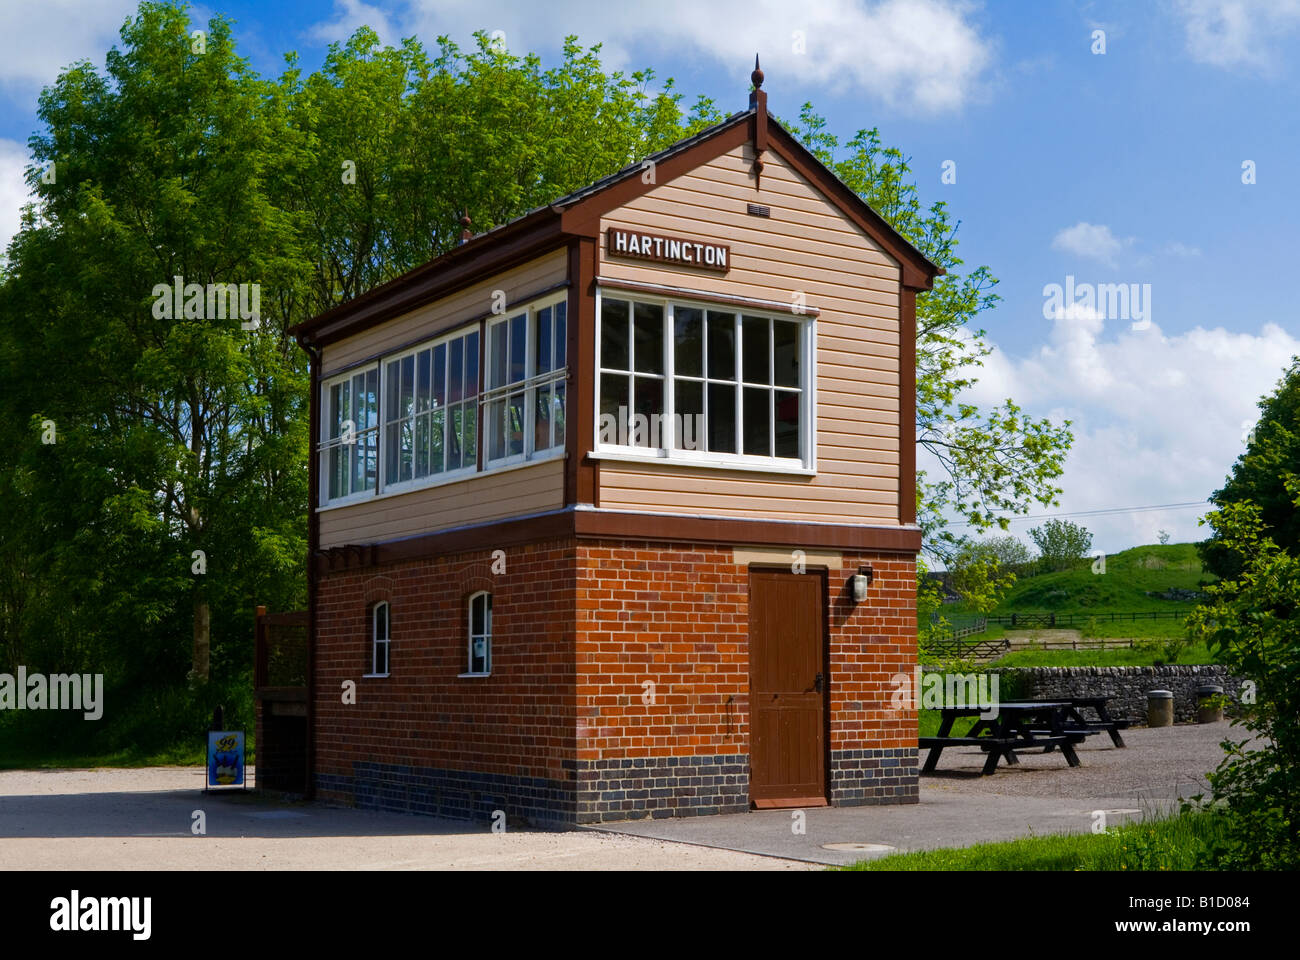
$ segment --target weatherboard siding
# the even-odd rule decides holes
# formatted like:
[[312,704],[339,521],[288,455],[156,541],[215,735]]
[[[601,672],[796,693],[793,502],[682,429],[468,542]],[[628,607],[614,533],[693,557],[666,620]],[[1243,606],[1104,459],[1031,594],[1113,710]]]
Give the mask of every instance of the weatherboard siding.
[[529,295],[565,282],[567,277],[567,255],[565,250],[557,250],[495,275],[402,316],[325,347],[322,362],[323,377],[327,378],[339,370],[380,353],[393,352],[422,339],[431,339],[462,324],[488,315],[494,307],[493,295],[496,290],[503,291],[506,303],[512,306]]
[[[726,516],[760,516],[776,519],[887,524],[898,522],[900,269],[898,264],[777,154],[765,153],[761,189],[754,189],[752,150],[748,143],[632,201],[603,218],[599,276],[791,303],[794,291],[803,291],[808,306],[817,308],[817,475],[809,478],[684,466],[601,461],[600,504],[603,508]],[[604,246],[609,226],[730,245],[732,269],[725,275],[673,264],[649,263],[607,256]],[[747,214],[749,202],[771,208],[770,219]],[[612,290],[610,296],[636,296]]]
[[563,459],[557,459],[501,472],[484,474],[448,484],[369,500],[319,512],[321,549],[342,545],[380,542],[430,532],[557,509],[563,505]]

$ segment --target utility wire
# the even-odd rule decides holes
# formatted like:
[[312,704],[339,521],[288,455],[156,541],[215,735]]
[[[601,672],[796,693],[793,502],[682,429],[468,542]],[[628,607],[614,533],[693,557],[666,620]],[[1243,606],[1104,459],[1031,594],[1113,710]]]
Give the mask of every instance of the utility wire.
[[[1207,505],[1209,500],[1189,502],[1135,507],[1112,508],[1045,515],[1023,516],[1014,516],[1006,518],[1009,522],[1065,518],[1072,517],[1106,516],[1176,509],[1182,509]],[[963,527],[972,525],[967,521],[949,523],[953,527]]]

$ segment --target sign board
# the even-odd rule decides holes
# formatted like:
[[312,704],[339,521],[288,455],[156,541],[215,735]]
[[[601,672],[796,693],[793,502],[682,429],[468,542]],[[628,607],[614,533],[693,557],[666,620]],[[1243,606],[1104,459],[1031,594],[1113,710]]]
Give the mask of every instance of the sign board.
[[243,786],[245,754],[244,733],[240,731],[217,732],[211,730],[208,735],[207,764],[207,786]]
[[632,258],[681,265],[724,273],[730,269],[730,249],[728,245],[670,237],[639,231],[610,227],[607,232],[606,252],[608,256]]

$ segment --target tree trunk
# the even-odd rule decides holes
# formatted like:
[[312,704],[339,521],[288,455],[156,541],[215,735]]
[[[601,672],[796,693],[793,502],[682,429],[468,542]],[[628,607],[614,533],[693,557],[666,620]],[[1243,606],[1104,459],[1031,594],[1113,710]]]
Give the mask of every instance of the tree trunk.
[[192,673],[195,679],[206,682],[209,678],[210,634],[210,610],[208,602],[202,595],[196,593],[194,600]]

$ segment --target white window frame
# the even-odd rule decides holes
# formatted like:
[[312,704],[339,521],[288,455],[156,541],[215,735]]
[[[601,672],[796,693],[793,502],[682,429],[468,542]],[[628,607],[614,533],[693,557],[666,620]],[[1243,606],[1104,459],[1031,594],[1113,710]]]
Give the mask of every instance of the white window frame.
[[[486,677],[491,675],[493,628],[492,617],[493,613],[492,592],[484,590],[475,592],[469,597],[466,605],[467,645],[467,658],[466,671],[458,677]],[[480,598],[485,598],[484,621],[484,632],[476,634],[473,627],[474,616],[474,604]],[[484,669],[479,671],[474,670],[474,646],[476,639],[484,640]]]
[[[478,371],[478,390],[473,394],[443,408],[457,407],[473,411],[476,418],[475,446],[472,463],[454,470],[428,474],[406,480],[395,480],[388,477],[388,449],[386,444],[390,412],[387,407],[389,365],[402,362],[406,357],[415,357],[427,350],[433,356],[438,346],[478,333],[481,340],[484,332],[477,323],[460,327],[436,338],[380,359],[380,433],[378,442],[379,458],[379,483],[381,492],[396,494],[438,485],[445,482],[451,482],[471,476],[478,472],[478,431],[482,425],[480,410],[483,382],[483,370]],[[481,353],[474,360],[481,367]],[[425,412],[431,415],[433,408]]]
[[[387,601],[378,601],[372,605],[370,612],[370,642],[371,646],[370,671],[363,676],[366,678],[383,678],[391,676],[391,604]],[[384,649],[385,661],[385,672],[379,672],[377,661],[378,652],[381,645]],[[384,637],[380,638],[378,628],[378,616],[382,607],[384,614]]]
[[[319,485],[318,494],[318,506],[338,506],[357,502],[374,497],[382,486],[382,440],[380,433],[383,423],[383,390],[382,373],[377,362],[352,368],[322,380],[320,384],[320,419],[316,453]],[[354,429],[347,440],[344,433],[337,438],[328,437],[335,417],[331,400],[333,387],[345,383],[350,384],[358,376],[364,376],[373,371],[376,373],[376,426],[359,430]],[[329,454],[334,450],[351,446],[355,451],[359,438],[371,433],[375,435],[375,448],[377,457],[375,486],[333,498],[329,496],[331,472],[328,467]]]
[[[798,323],[801,364],[798,388],[775,387],[771,384],[749,384],[774,389],[796,389],[800,396],[800,457],[796,458],[678,449],[674,429],[661,429],[658,448],[602,443],[600,428],[602,373],[627,373],[602,367],[603,304],[605,293],[599,286],[596,293],[596,328],[592,450],[596,459],[672,462],[712,468],[803,475],[816,475],[816,316],[780,312],[755,306],[718,303],[706,300],[610,290],[609,299],[660,305],[664,310],[663,338],[664,372],[664,423],[673,424],[675,411],[675,359],[673,350],[676,306],[733,315],[735,326],[735,380],[737,396],[736,449],[743,450],[743,396],[748,381],[743,381],[743,317],[765,318],[780,321]],[[706,427],[707,433],[707,365],[698,380],[704,384]],[[774,450],[775,411],[768,421]],[[628,365],[636,363],[630,343]],[[703,333],[707,344],[707,325]]]
[[[569,419],[568,371],[571,360],[567,348],[567,334],[574,319],[568,315],[568,291],[564,290],[519,306],[489,320],[483,327],[483,370],[481,374],[482,388],[479,398],[479,429],[483,432],[484,466],[485,471],[526,463],[541,462],[565,455],[565,441],[555,442],[555,408],[553,403],[549,429],[552,446],[539,451],[535,449],[535,432],[532,426],[538,389],[550,386],[563,385],[565,389],[565,430],[572,429]],[[507,324],[521,315],[525,315],[525,370],[523,380],[494,387],[489,387],[489,371],[493,368],[492,330],[503,324]],[[508,408],[508,397],[519,392],[524,392],[523,408],[528,422],[521,425],[523,434],[523,448],[521,452],[492,458],[493,425],[489,423],[489,408],[493,402],[505,400]],[[542,374],[536,372],[535,342],[537,335],[537,313],[548,307],[552,308],[552,344],[556,343],[553,307],[563,303],[566,315],[565,362],[563,366],[555,366],[552,351],[552,369]]]

